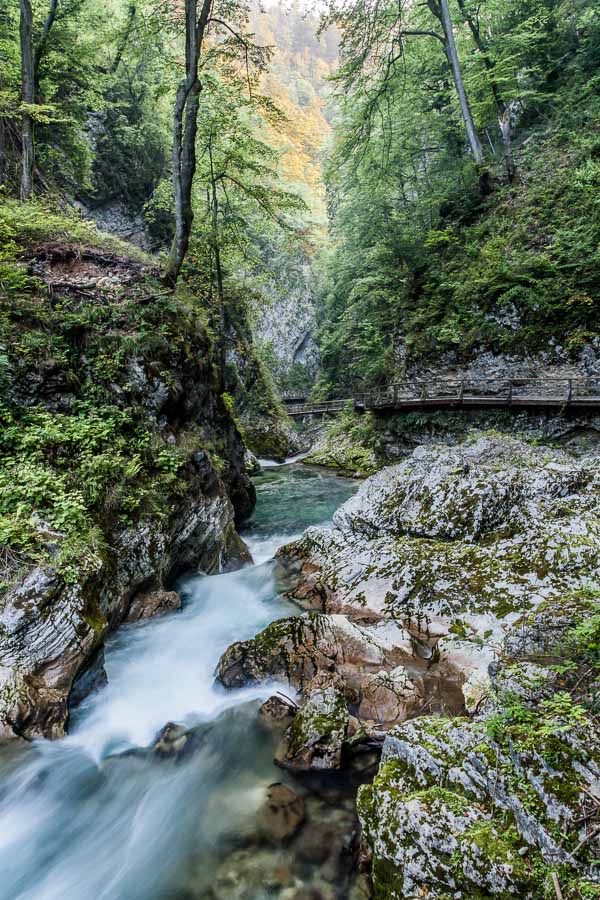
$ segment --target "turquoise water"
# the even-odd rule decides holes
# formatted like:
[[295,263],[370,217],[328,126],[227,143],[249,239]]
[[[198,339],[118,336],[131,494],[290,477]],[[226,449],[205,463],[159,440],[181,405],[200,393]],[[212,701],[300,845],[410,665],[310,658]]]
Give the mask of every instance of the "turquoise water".
[[[55,742],[38,741],[24,749],[7,749],[0,763],[0,900],[153,900],[157,898],[195,900],[274,897],[273,887],[260,881],[267,862],[257,856],[258,882],[241,893],[214,893],[211,887],[227,852],[251,839],[256,813],[268,784],[282,777],[272,764],[273,745],[256,721],[257,704],[273,692],[273,687],[227,692],[214,683],[214,670],[221,653],[234,641],[250,637],[270,622],[292,610],[276,593],[271,558],[277,547],[309,525],[326,522],[356,485],[320,470],[294,465],[271,470],[257,478],[258,506],[243,534],[258,564],[227,575],[186,578],[181,586],[185,603],[180,613],[122,628],[107,644],[106,662],[109,684],[82,704],[68,738]],[[168,720],[191,726],[206,724],[206,740],[201,750],[184,762],[158,760],[144,750]]]
[[338,477],[320,467],[291,464],[265,470],[254,481],[257,492],[257,504],[252,517],[242,532],[242,536],[249,539],[255,562],[261,562],[271,558],[278,547],[298,536],[308,527],[329,522],[334,511],[353,494],[358,484],[350,479]]

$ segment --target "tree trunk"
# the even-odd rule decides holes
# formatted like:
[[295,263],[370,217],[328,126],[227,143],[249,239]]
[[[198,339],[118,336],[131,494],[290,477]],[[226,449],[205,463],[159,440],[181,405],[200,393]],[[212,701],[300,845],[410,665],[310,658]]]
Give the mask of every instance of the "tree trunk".
[[199,19],[197,19],[197,0],[185,0],[186,42],[186,78],[179,86],[175,102],[173,132],[173,183],[175,207],[175,232],[164,274],[164,282],[174,288],[189,246],[189,241],[193,222],[192,189],[196,166],[196,154],[195,147],[199,101],[201,86],[198,75],[199,60],[204,34],[212,7],[213,0],[204,0]]
[[119,67],[130,37],[137,11],[136,7],[136,3],[130,3],[128,13],[127,22],[120,41],[118,45],[116,55],[110,70],[111,73],[116,73]]
[[7,159],[6,136],[6,126],[4,117],[0,117],[0,186],[4,185],[5,181],[7,178]]
[[467,95],[464,86],[461,69],[455,42],[449,8],[447,0],[428,0],[429,7],[433,13],[439,20],[443,29],[445,40],[445,50],[452,69],[453,78],[459,99],[462,114],[469,143],[474,159],[478,165],[483,164],[484,158],[483,149],[474,124]]
[[488,49],[482,38],[478,24],[470,15],[465,6],[464,0],[458,0],[458,4],[462,14],[471,32],[475,44],[480,54],[489,77],[489,83],[497,111],[499,128],[503,144],[505,165],[509,183],[514,180],[516,172],[512,150],[512,124],[510,120],[510,107],[505,102],[498,84],[494,76],[494,64],[488,53]]
[[22,140],[22,170],[20,190],[20,197],[22,201],[28,200],[31,196],[33,189],[34,150],[33,123],[28,107],[35,103],[35,82],[34,59],[32,40],[32,12],[30,0],[20,0],[20,36],[22,89],[21,94],[23,104],[21,134]]
[[216,277],[220,320],[220,367],[221,391],[225,391],[226,341],[227,317],[226,312],[220,251],[218,224],[218,197],[212,155],[212,145],[209,140],[208,152],[210,164],[211,180],[212,238]]

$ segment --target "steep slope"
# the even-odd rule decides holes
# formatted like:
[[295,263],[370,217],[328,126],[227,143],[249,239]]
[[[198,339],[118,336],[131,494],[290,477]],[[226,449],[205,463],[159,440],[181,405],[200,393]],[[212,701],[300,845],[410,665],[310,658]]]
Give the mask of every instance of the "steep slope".
[[252,511],[255,492],[244,470],[242,441],[219,389],[217,358],[200,301],[183,284],[174,295],[162,289],[149,259],[76,219],[66,219],[35,205],[4,204],[0,209],[0,283],[0,541],[1,587],[0,734],[57,737],[67,728],[69,697],[84,693],[103,674],[101,652],[104,637],[129,616],[145,616],[178,603],[178,597],[163,592],[177,572],[195,567],[210,572],[248,556],[234,524]]

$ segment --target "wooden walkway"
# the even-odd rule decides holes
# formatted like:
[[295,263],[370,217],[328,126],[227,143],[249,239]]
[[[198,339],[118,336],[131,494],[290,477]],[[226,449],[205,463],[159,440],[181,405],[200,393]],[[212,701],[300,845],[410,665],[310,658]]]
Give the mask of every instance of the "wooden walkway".
[[316,403],[290,403],[287,407],[288,414],[293,417],[316,415],[339,414],[350,402],[356,411],[376,410],[405,412],[425,410],[436,410],[506,408],[529,410],[547,410],[590,412],[600,413],[600,378],[533,378],[511,379],[480,382],[464,379],[460,380],[416,381],[402,382],[349,398],[332,400]]

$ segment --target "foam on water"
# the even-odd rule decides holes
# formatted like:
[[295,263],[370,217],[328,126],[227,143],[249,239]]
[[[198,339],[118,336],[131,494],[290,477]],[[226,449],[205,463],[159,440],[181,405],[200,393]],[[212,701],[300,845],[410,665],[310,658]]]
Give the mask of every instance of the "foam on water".
[[[353,489],[340,479],[312,476],[289,467],[278,471],[274,481],[257,482],[259,504],[250,530],[245,536],[258,564],[228,575],[187,577],[180,586],[185,602],[181,613],[125,627],[108,642],[106,650],[107,687],[86,699],[73,718],[69,737],[57,742],[38,741],[18,753],[7,751],[0,756],[0,900],[157,900],[181,878],[182,861],[201,850],[218,848],[228,833],[243,834],[269,782],[274,780],[271,746],[256,724],[255,706],[248,702],[271,695],[275,686],[226,691],[214,682],[214,670],[221,654],[233,641],[247,638],[292,609],[277,595],[270,560],[276,549],[308,525],[322,520],[326,505],[330,513]],[[179,765],[161,763],[142,751],[168,720],[186,724],[211,723],[201,750]]]

